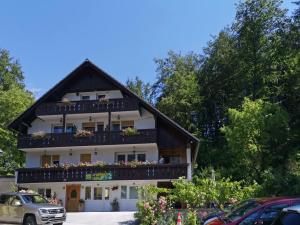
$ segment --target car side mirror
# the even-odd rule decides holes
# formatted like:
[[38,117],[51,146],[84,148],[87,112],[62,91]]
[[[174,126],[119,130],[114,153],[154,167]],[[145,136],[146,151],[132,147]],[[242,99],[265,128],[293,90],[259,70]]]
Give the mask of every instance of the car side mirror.
[[14,206],[18,207],[22,206],[22,205],[21,201],[15,201],[14,204]]

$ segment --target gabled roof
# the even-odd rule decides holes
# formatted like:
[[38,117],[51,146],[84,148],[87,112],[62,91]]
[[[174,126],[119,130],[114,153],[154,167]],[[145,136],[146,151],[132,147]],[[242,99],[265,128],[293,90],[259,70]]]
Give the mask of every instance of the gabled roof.
[[86,60],[68,75],[53,87],[41,97],[30,107],[7,126],[11,129],[17,130],[19,125],[26,121],[31,120],[36,117],[35,114],[35,109],[42,103],[65,85],[78,74],[81,70],[85,68],[89,68],[95,71],[104,78],[110,82],[123,92],[129,96],[139,99],[140,105],[168,124],[176,129],[185,136],[191,141],[195,143],[199,142],[199,139],[197,138],[178,124],[161,112],[141,98],[134,93],[122,84],[107,73],[88,60]]

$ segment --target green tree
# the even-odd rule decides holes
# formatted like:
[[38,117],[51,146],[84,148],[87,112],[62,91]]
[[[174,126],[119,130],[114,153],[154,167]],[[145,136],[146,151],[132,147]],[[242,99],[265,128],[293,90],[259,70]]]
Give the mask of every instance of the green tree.
[[152,96],[155,96],[157,108],[189,131],[195,133],[198,131],[196,123],[197,117],[197,110],[200,105],[201,99],[199,95],[199,88],[197,80],[197,75],[201,61],[198,55],[191,53],[185,56],[180,55],[170,51],[167,58],[163,59],[156,59],[157,67],[157,81],[154,83],[153,88]]
[[229,124],[221,129],[224,133],[228,144],[230,155],[228,158],[233,166],[226,171],[236,179],[243,179],[249,181],[255,180],[262,183],[262,176],[263,171],[272,168],[285,169],[290,157],[289,152],[286,148],[288,137],[289,128],[288,123],[288,113],[277,104],[274,104],[260,100],[252,101],[246,98],[242,106],[242,110],[233,109],[229,109]]
[[7,129],[7,125],[14,119],[22,112],[30,106],[33,102],[33,98],[32,94],[25,89],[24,81],[24,77],[20,67],[19,63],[9,56],[8,50],[0,50],[0,148],[5,152],[1,158],[0,156],[0,175],[12,175],[15,169],[22,166],[24,162],[24,156],[21,151],[18,151],[17,146],[16,135],[14,132]]
[[128,88],[133,92],[146,101],[152,104],[153,103],[152,100],[151,96],[152,88],[150,83],[144,83],[140,78],[136,76],[135,78],[131,80],[132,79],[127,79],[126,84],[127,88]]

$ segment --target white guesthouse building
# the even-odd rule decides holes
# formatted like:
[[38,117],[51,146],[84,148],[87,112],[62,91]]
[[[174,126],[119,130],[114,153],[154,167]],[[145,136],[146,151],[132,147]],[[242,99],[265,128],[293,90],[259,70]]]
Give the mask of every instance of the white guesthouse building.
[[137,187],[149,184],[165,187],[170,187],[170,181],[183,176],[189,179],[192,174],[192,165],[196,158],[198,145],[198,139],[150,105],[141,99],[109,75],[87,60],[51,89],[8,126],[18,132],[18,148],[26,154],[26,167],[16,171],[16,182],[18,186],[32,189],[49,198],[56,194],[68,211],[79,211],[79,201],[84,200],[84,211],[112,211],[111,201],[116,200],[121,211],[136,209],[137,193]]

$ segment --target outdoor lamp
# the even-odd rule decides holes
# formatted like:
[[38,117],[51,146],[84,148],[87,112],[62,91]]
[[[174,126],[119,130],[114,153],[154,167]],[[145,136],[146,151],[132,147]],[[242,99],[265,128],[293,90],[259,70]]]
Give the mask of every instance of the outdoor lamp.
[[0,157],[3,155],[3,151],[4,150],[0,149]]

